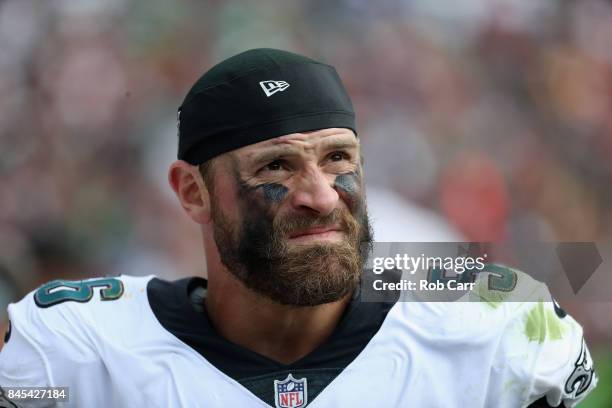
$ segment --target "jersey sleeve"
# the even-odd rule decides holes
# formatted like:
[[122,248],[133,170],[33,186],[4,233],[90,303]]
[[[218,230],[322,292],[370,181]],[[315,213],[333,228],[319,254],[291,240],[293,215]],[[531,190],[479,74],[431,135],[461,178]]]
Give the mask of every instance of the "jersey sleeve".
[[[11,328],[10,337],[0,352],[0,387],[68,387],[69,401],[55,405],[45,402],[22,404],[13,400],[18,406],[96,407],[106,399],[103,393],[105,389],[105,371],[104,366],[88,339],[88,332],[81,322],[73,315],[70,306],[59,306],[45,309],[37,307],[31,293],[18,303],[10,305],[8,309]],[[5,394],[2,398],[8,399]]]
[[595,387],[597,383],[597,378],[591,356],[583,336],[582,327],[570,316],[565,313],[552,299],[548,302],[541,302],[533,306],[526,317],[525,328],[528,341],[536,343],[529,395],[527,399],[528,404],[541,400],[552,407],[573,407],[585,398]]
[[[11,335],[9,340],[0,351],[0,394],[0,407],[9,407],[13,406],[6,395],[6,389],[10,387],[45,387],[50,386],[48,368],[42,351],[22,334],[21,330],[15,328],[15,325],[11,323]],[[38,406],[44,406],[42,403]]]
[[[573,407],[585,398],[596,386],[597,379],[590,354],[584,339],[583,330],[579,323],[563,310],[553,298],[547,286],[520,271],[498,265],[493,271],[499,276],[512,277],[499,282],[506,282],[511,290],[499,291],[486,287],[476,293],[482,300],[499,313],[502,331],[494,369],[502,374],[503,386],[491,395],[491,402],[500,406],[541,407]],[[486,276],[480,283],[487,283]]]

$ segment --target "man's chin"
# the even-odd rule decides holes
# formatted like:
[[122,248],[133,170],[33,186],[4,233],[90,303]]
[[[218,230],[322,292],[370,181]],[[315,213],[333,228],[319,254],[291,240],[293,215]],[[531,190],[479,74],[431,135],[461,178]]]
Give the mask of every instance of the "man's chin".
[[361,266],[360,259],[355,250],[345,241],[335,243],[315,241],[308,244],[294,245],[287,247],[284,257],[273,262],[268,269],[263,270],[259,268],[246,275],[246,285],[257,292],[280,304],[298,306],[313,306],[338,301],[353,291],[358,284],[361,273]]

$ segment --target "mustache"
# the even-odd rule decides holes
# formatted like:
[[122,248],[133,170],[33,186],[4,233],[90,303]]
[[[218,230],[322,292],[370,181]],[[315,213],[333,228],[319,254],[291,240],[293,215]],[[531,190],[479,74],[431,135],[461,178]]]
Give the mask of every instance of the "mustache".
[[352,231],[358,228],[358,224],[352,215],[348,210],[337,209],[324,216],[298,214],[294,214],[274,220],[273,225],[273,229],[275,233],[284,237],[288,237],[292,233],[296,231],[317,227],[330,227],[339,225],[342,230],[346,232]]

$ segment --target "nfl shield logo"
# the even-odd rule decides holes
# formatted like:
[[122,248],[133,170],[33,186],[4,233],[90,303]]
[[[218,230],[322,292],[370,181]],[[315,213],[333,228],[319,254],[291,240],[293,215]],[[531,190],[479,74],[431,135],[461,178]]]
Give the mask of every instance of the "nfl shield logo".
[[307,378],[296,380],[290,373],[285,380],[279,381],[274,379],[275,401],[276,408],[300,408],[306,406],[307,402]]

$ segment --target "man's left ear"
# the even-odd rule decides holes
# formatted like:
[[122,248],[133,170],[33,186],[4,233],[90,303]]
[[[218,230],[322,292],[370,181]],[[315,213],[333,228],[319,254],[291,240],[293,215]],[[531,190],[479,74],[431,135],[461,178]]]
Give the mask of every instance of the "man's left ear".
[[171,164],[168,174],[169,183],[184,210],[191,219],[200,224],[205,224],[209,223],[211,219],[210,202],[210,195],[199,171],[198,167],[181,160],[177,160]]

